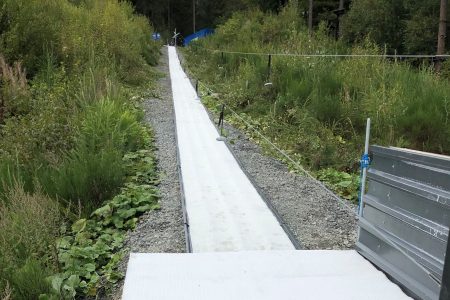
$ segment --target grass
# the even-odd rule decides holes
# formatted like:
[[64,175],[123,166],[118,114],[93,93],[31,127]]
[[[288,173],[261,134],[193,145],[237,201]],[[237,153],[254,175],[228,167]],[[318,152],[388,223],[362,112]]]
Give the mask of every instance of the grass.
[[57,262],[55,243],[62,217],[58,203],[38,191],[32,194],[25,192],[20,183],[16,183],[7,195],[6,202],[0,204],[0,292],[10,286],[13,290],[14,299],[36,299],[40,294],[49,291],[49,286],[45,280],[45,276],[50,274],[50,270],[56,266]]
[[[347,175],[357,178],[358,161],[363,149],[366,118],[372,118],[371,144],[404,147],[443,154],[450,154],[449,100],[450,84],[446,78],[437,76],[429,66],[413,67],[406,62],[389,61],[381,58],[348,58],[293,57],[273,56],[271,72],[269,77],[267,56],[258,56],[213,52],[206,50],[211,49],[266,53],[332,54],[338,53],[369,54],[383,54],[382,50],[368,40],[360,45],[349,46],[327,37],[326,28],[322,27],[311,37],[294,7],[288,5],[279,15],[265,14],[257,10],[238,13],[217,29],[215,35],[194,44],[185,50],[189,69],[202,81],[209,85],[219,94],[219,98],[252,121],[258,129],[284,150],[296,156],[301,163],[331,185],[342,183],[337,189],[347,198],[356,199],[355,178],[350,191],[341,190],[347,183]],[[265,82],[272,82],[272,86],[266,87]],[[336,177],[332,170],[338,171],[340,175]],[[335,178],[342,178],[337,183]]]

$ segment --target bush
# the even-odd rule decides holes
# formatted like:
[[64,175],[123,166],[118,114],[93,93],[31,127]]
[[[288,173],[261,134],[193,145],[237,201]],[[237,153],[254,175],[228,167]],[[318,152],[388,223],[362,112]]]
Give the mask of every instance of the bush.
[[113,195],[117,188],[121,186],[124,180],[124,170],[122,158],[125,153],[136,150],[144,146],[144,140],[145,134],[135,115],[127,109],[125,104],[120,104],[119,102],[105,99],[94,104],[86,109],[84,113],[80,116],[81,122],[75,141],[75,148],[67,153],[61,164],[55,167],[49,173],[42,175],[41,182],[47,192],[71,202],[76,206],[80,205],[87,213]]
[[128,2],[108,1],[83,1],[76,5],[67,0],[3,0],[2,17],[5,24],[0,37],[2,41],[1,51],[5,54],[9,61],[23,61],[24,65],[32,76],[38,73],[46,61],[47,51],[53,52],[57,61],[63,64],[68,70],[78,72],[87,66],[92,65],[93,60],[98,64],[105,66],[113,63],[119,72],[122,79],[132,83],[141,83],[148,78],[149,69],[145,67],[145,62],[153,63],[157,61],[159,44],[149,41],[152,30],[146,18],[134,15],[132,6]]

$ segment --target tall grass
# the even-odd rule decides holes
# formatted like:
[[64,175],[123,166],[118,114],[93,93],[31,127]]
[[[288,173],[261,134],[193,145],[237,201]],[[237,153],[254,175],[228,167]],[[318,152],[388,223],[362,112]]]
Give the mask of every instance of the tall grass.
[[75,138],[75,147],[65,155],[61,164],[41,174],[41,183],[45,190],[56,197],[61,197],[76,206],[80,204],[85,212],[91,211],[105,200],[110,198],[124,182],[125,171],[122,159],[125,153],[138,150],[144,146],[144,137],[143,128],[140,124],[135,114],[128,110],[126,105],[112,100],[101,100],[87,108],[81,116],[80,127]]
[[[325,28],[321,27],[311,38],[295,8],[289,5],[279,15],[265,14],[257,10],[235,14],[230,20],[218,28],[215,35],[194,45],[187,49],[188,61],[195,74],[216,88],[221,93],[221,97],[231,105],[267,125],[260,127],[276,141],[288,149],[300,154],[304,163],[314,169],[332,167],[342,170],[355,170],[362,145],[366,117],[373,119],[372,143],[405,147],[445,154],[450,154],[449,100],[450,84],[447,79],[438,77],[425,64],[422,68],[412,67],[406,62],[389,61],[379,58],[348,58],[292,57],[272,56],[272,70],[268,78],[268,57],[237,54],[225,54],[210,52],[204,48],[214,49],[266,53],[335,54],[344,53],[365,54],[383,54],[381,50],[367,39],[363,44],[351,47],[327,37]],[[273,82],[272,86],[264,86],[265,82]]]
[[4,290],[9,283],[14,289],[14,299],[37,299],[40,294],[48,290],[48,285],[45,281],[45,275],[56,267],[56,253],[52,249],[58,233],[61,216],[58,204],[53,200],[39,192],[32,194],[26,193],[20,183],[16,183],[6,196],[6,202],[0,204],[0,291]]

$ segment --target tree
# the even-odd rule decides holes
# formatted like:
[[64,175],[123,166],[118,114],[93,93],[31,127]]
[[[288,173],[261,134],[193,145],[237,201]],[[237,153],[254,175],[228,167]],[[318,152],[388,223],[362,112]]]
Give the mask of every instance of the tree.
[[349,11],[342,19],[342,35],[343,39],[349,42],[359,41],[368,36],[373,40],[380,45],[386,45],[388,50],[392,51],[403,49],[403,44],[404,22],[406,11],[402,0],[354,0]]

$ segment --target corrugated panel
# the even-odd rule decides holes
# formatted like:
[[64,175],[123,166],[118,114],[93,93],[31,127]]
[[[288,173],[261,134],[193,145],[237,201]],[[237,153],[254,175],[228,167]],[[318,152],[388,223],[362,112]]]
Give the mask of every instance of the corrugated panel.
[[357,247],[359,252],[387,273],[410,293],[417,298],[426,299],[438,299],[449,230],[450,216],[450,157],[403,149],[374,146],[369,150],[373,156],[373,160],[368,172],[368,189],[364,196],[363,217],[359,220],[360,232]]

